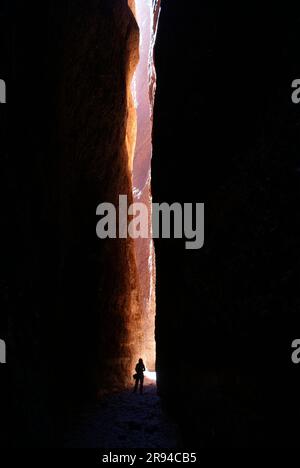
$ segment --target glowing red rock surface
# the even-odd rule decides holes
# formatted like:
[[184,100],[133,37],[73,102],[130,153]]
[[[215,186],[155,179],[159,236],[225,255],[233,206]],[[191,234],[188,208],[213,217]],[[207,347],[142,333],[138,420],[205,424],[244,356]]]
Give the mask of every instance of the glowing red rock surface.
[[[153,6],[152,0],[135,0],[135,10],[131,3],[140,31],[140,58],[132,84],[132,93],[135,101],[137,122],[136,132],[136,141],[133,164],[133,182],[134,200],[145,203],[149,210],[149,225],[151,225],[151,168],[152,146],[152,121],[156,79],[153,54],[160,7],[160,1],[156,1]],[[136,244],[136,259],[140,283],[140,294],[143,322],[144,344],[143,352],[145,356],[146,366],[153,371],[155,367],[155,341],[154,337],[155,317],[155,257],[152,239],[137,239]]]

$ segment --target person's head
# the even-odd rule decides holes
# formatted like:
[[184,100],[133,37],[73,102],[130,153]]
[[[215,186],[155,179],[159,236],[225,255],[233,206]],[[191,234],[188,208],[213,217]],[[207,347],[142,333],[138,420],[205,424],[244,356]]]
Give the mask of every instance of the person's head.
[[139,360],[140,365],[141,364],[143,364],[143,361],[141,357]]

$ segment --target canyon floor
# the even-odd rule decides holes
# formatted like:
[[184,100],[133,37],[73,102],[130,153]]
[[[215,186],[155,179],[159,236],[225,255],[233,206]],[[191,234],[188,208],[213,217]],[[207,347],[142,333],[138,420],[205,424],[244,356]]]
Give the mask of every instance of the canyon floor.
[[108,397],[100,403],[95,406],[85,410],[74,422],[69,432],[66,437],[65,444],[65,448],[151,448],[153,449],[160,448],[170,449],[178,447],[178,442],[176,426],[170,421],[167,418],[162,411],[159,397],[157,396],[156,385],[146,379],[143,394],[134,394],[131,389]]

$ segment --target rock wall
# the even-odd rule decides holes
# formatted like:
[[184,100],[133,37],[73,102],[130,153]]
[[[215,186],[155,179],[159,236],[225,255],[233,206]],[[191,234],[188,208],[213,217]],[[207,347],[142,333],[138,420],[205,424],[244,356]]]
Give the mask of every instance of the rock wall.
[[134,201],[146,205],[148,210],[149,239],[137,239],[135,242],[136,260],[140,282],[140,301],[142,309],[144,342],[143,355],[147,369],[154,371],[156,355],[155,332],[155,314],[156,310],[155,295],[155,254],[152,239],[152,205],[151,182],[152,136],[153,112],[156,84],[156,75],[154,61],[154,48],[157,31],[160,8],[160,1],[151,3],[146,0],[137,0],[134,12],[140,28],[140,58],[132,84],[132,90],[135,100],[137,120],[137,127],[133,166],[133,179]]
[[266,11],[256,6],[250,9],[208,6],[205,2],[183,10],[181,0],[163,3],[156,48],[157,92],[154,125],[154,152],[152,174],[154,202],[205,202],[205,246],[199,251],[186,251],[182,241],[157,240],[156,244],[157,276],[157,363],[160,392],[164,402],[180,425],[185,447],[297,446],[299,413],[299,370],[290,361],[291,339],[299,328],[299,210],[296,205],[300,194],[298,172],[299,150],[299,112],[291,102],[290,85],[294,76],[299,76],[297,41],[299,30],[299,14],[277,7]]
[[9,45],[9,152],[5,161],[7,204],[6,220],[12,249],[5,252],[4,261],[11,269],[4,272],[4,280],[10,284],[5,291],[6,299],[2,317],[7,326],[10,384],[10,427],[8,431],[11,445],[47,446],[56,443],[75,406],[87,398],[93,398],[131,383],[133,367],[142,350],[141,310],[134,246],[131,240],[114,240],[100,241],[96,236],[96,206],[102,202],[118,203],[118,194],[127,194],[132,201],[132,164],[136,117],[129,86],[138,60],[139,30],[126,0],[97,0],[45,2],[15,0],[8,5],[7,16],[8,30],[6,40]]
[[66,40],[63,61],[64,68],[60,116],[63,121],[61,147],[63,151],[61,170],[61,188],[64,204],[61,213],[60,226],[66,229],[59,236],[66,241],[67,250],[71,249],[70,257],[74,258],[78,241],[83,243],[84,256],[88,254],[93,265],[86,268],[97,271],[98,293],[94,308],[101,310],[99,326],[99,387],[102,391],[106,386],[110,389],[130,382],[136,359],[141,352],[142,336],[137,273],[135,264],[134,247],[132,239],[100,241],[94,238],[94,227],[89,216],[94,208],[100,202],[106,201],[118,206],[119,194],[127,195],[129,204],[132,200],[132,163],[135,141],[136,113],[132,100],[130,87],[139,56],[139,30],[133,15],[125,2],[114,2],[103,7],[101,3],[95,7],[85,6],[82,14],[73,21]]

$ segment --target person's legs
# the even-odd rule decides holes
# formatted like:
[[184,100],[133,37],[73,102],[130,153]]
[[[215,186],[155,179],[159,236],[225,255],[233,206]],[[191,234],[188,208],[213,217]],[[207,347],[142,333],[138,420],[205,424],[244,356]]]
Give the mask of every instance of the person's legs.
[[142,395],[143,391],[143,385],[144,377],[141,377],[140,382],[140,392]]
[[139,381],[138,376],[135,380],[134,393],[136,393],[137,392],[138,384]]

